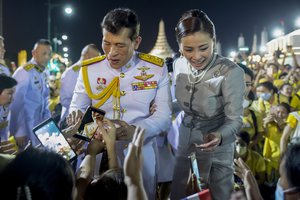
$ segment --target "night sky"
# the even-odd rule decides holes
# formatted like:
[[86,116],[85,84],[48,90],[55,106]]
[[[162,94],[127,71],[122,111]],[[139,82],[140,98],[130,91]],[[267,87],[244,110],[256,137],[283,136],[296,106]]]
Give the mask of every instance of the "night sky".
[[[80,55],[81,50],[87,43],[94,43],[101,49],[101,33],[100,24],[104,16],[109,10],[119,7],[128,7],[136,11],[140,18],[141,24],[141,35],[143,39],[139,51],[145,52],[149,52],[154,45],[157,36],[159,20],[164,19],[168,41],[175,52],[178,48],[175,38],[175,33],[174,29],[181,14],[186,10],[196,8],[200,9],[207,13],[216,26],[217,36],[217,40],[221,42],[222,46],[222,53],[227,56],[229,51],[237,46],[237,37],[242,33],[244,34],[247,46],[252,47],[252,38],[255,30],[258,35],[258,41],[260,41],[260,33],[263,27],[266,27],[269,32],[269,38],[271,38],[271,30],[279,26],[283,20],[286,32],[294,31],[294,22],[296,17],[300,17],[300,0],[222,0],[142,0],[138,1],[130,0],[111,0],[107,1],[85,0],[52,0],[52,3],[70,4],[74,7],[74,12],[72,16],[65,16],[63,12],[63,7],[57,7],[52,10],[52,36],[64,33],[68,35],[70,39],[64,44],[70,48],[69,53],[73,61],[77,61]],[[12,60],[16,59],[17,52],[22,49],[28,50],[30,59],[32,46],[40,38],[47,38],[47,0],[3,0],[3,35],[5,39],[7,53],[5,57]]]

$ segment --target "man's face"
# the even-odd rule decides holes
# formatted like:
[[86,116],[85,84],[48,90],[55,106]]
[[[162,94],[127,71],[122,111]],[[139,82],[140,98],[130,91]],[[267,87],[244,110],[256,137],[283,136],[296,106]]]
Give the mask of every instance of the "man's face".
[[131,30],[127,28],[123,28],[116,34],[114,34],[110,32],[105,29],[103,29],[103,33],[102,48],[104,52],[106,55],[111,67],[115,69],[119,69],[126,64],[127,64],[133,55],[134,52],[138,47],[141,41],[141,37],[137,37],[133,42],[129,37],[130,31]]
[[245,96],[247,97],[252,88],[252,82],[251,78],[248,74],[244,74],[245,89],[244,92],[245,92]]
[[38,65],[43,66],[45,67],[50,59],[51,58],[52,48],[51,46],[47,45],[45,45],[41,44],[37,46],[32,52],[33,57],[35,61],[36,61]]
[[0,40],[0,60],[4,59],[4,56],[6,51],[4,45],[5,47],[4,42],[1,38]]
[[0,95],[0,105],[4,105],[6,106],[12,103],[13,99],[13,96],[15,91],[15,87],[7,89],[4,89]]

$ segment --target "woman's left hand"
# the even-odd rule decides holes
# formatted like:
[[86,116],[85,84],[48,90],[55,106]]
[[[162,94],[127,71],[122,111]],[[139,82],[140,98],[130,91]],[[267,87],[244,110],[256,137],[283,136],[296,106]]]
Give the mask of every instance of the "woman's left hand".
[[203,151],[213,151],[215,150],[218,145],[219,147],[219,145],[221,141],[221,134],[218,132],[214,132],[204,135],[204,139],[203,137],[205,143],[203,144],[198,144],[194,143],[195,147],[200,148],[202,152]]

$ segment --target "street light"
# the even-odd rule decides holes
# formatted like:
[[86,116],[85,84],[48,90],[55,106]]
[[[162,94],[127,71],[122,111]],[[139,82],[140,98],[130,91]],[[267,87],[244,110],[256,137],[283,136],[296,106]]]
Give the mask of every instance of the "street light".
[[63,51],[66,52],[68,52],[68,47],[63,47]]
[[68,6],[69,7],[65,7],[65,13],[68,15],[72,14],[73,10],[72,8]]
[[[51,15],[52,9],[56,7],[60,7],[62,5],[60,4],[53,4],[52,5],[51,0],[48,0],[47,7],[48,5],[47,20],[47,27],[48,25],[47,34],[48,40],[51,40]],[[64,10],[67,15],[72,15],[70,14],[74,11],[73,10],[70,6],[66,6]]]
[[273,36],[276,37],[276,38],[284,35],[284,33],[282,29],[276,28],[273,33]]
[[62,40],[67,40],[68,38],[68,36],[64,34],[63,36],[62,34]]
[[295,26],[299,28],[300,28],[300,17],[298,17],[295,22]]

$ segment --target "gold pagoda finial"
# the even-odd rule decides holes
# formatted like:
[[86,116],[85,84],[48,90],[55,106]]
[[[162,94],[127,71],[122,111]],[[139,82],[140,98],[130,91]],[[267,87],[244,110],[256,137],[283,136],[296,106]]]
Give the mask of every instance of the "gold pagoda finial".
[[168,43],[166,36],[165,29],[164,21],[162,20],[160,20],[159,26],[159,30],[157,39],[155,44],[153,48],[150,52],[149,54],[159,57],[163,59],[164,59],[167,57],[172,57],[172,56],[174,53],[169,44]]

